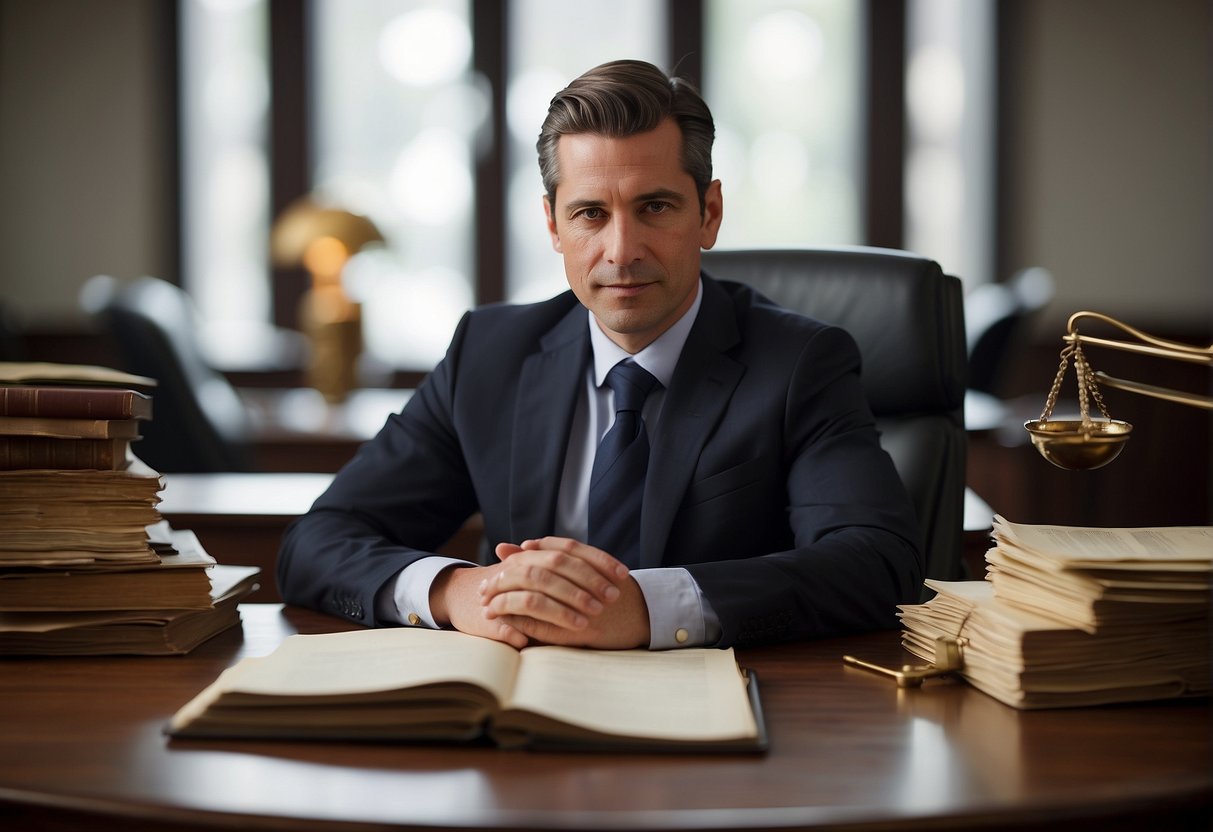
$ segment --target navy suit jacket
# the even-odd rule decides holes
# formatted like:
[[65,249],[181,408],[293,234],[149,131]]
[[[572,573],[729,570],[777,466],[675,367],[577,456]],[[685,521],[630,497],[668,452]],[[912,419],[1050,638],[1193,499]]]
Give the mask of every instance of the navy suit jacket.
[[[704,277],[701,309],[680,356],[656,424],[649,427],[652,447],[640,531],[641,567],[682,566],[691,572],[721,622],[720,646],[786,640],[897,626],[895,605],[917,600],[923,575],[915,514],[891,461],[882,449],[859,380],[859,352],[848,333],[779,307],[744,285]],[[487,542],[516,542],[551,534],[571,423],[590,355],[587,313],[570,291],[540,304],[485,306],[464,316],[445,357],[411,398],[337,475],[331,486],[285,534],[277,568],[280,589],[285,600],[375,625],[375,594],[404,567],[440,547],[476,510],[482,513]]]

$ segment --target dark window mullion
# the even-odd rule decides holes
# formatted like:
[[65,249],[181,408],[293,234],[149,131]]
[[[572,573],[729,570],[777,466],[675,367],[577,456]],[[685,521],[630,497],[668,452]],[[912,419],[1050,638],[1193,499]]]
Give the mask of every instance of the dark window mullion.
[[[309,74],[308,70],[307,5],[299,0],[269,0],[271,109],[270,116],[270,157],[271,223],[295,199],[309,192],[311,187],[310,154],[310,123],[308,117]],[[293,328],[297,324],[297,309],[309,281],[302,266],[288,268],[272,267],[272,287],[274,324]]]
[[505,300],[505,233],[508,213],[507,164],[508,137],[505,114],[508,57],[507,4],[496,0],[472,0],[473,69],[488,82],[491,96],[488,141],[476,144],[474,230],[475,259],[474,295],[477,305]]
[[863,129],[865,134],[864,181],[864,243],[876,246],[900,248],[904,245],[904,218],[905,95],[904,90],[906,45],[906,0],[867,0],[865,20],[865,39],[862,59],[865,63],[865,99],[867,115]]
[[688,80],[702,90],[705,34],[704,29],[704,0],[666,0],[668,68],[670,72]]

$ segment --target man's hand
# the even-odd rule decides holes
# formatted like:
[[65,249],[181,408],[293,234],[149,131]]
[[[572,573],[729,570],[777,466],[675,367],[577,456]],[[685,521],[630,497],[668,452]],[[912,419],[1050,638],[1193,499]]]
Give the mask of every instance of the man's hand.
[[546,643],[611,648],[647,646],[649,639],[648,614],[642,593],[624,565],[604,551],[570,539],[552,537],[516,544],[501,543],[495,549],[502,562],[488,567],[450,568],[439,574],[430,591],[430,610],[437,624],[506,642],[520,649],[532,640]]
[[545,643],[619,649],[647,646],[650,638],[647,607],[638,584],[630,576],[626,566],[602,550],[568,538],[548,537],[538,540],[528,540],[519,545],[500,543],[495,550],[502,563],[490,568],[497,570],[480,584],[479,593],[488,620],[502,624],[537,641]]

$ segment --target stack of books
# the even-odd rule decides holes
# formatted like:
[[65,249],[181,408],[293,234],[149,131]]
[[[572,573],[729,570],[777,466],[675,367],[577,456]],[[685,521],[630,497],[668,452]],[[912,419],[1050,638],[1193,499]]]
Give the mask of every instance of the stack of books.
[[1213,527],[1093,528],[1016,524],[996,516],[986,581],[956,582],[926,581],[937,595],[925,604],[901,606],[904,646],[913,654],[931,661],[937,638],[960,638],[963,651],[963,677],[975,687],[1016,708],[1070,707],[1210,694],[1210,574],[1213,569]]
[[99,368],[58,365],[0,364],[0,654],[181,653],[239,621],[237,602],[254,588],[258,570],[242,567],[218,567],[191,532],[169,529],[157,509],[164,480],[131,451],[142,423],[152,417],[152,397],[132,387],[148,380]]

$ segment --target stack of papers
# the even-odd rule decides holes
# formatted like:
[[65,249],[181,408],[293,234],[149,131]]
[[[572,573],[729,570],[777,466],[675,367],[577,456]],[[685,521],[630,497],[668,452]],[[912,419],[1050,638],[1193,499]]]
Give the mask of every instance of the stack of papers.
[[936,637],[962,638],[965,680],[1003,702],[1019,708],[1066,707],[1210,694],[1210,574],[1213,563],[1213,527],[1187,527],[1107,529],[1016,524],[996,516],[986,582],[926,582],[938,595],[926,604],[901,606],[904,646],[914,654],[931,661]]

